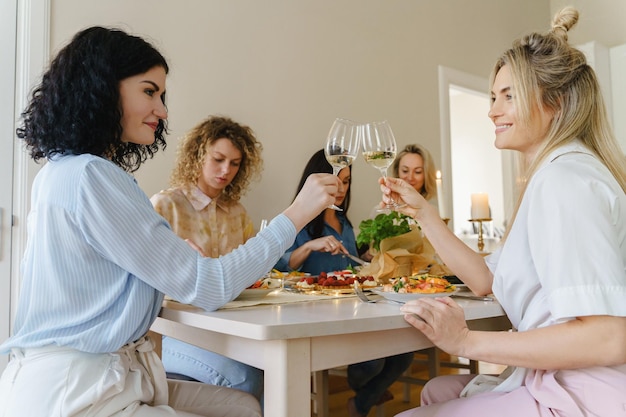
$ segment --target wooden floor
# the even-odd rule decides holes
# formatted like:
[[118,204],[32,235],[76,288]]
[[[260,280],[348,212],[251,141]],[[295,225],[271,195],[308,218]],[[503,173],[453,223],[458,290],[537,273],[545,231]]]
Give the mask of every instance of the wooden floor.
[[[350,397],[354,396],[354,392],[347,386],[346,377],[331,375],[329,377],[329,413],[331,417],[348,417],[347,406],[347,402]],[[408,409],[418,407],[422,385],[409,384],[410,390],[409,402],[404,402],[404,383],[396,382],[391,386],[390,391],[394,394],[394,399],[384,404],[382,416],[387,417],[392,417],[399,413]],[[499,365],[494,365],[480,362],[479,367],[479,373],[500,373],[504,367]],[[411,369],[411,375],[420,378],[428,378],[428,373],[425,365],[414,364]],[[441,367],[441,374],[450,374],[467,373],[468,371],[464,369],[446,368]],[[440,359],[447,360],[453,362],[457,361],[466,362],[466,360],[448,356],[442,353]],[[378,413],[376,406],[369,412],[369,417],[381,417]]]

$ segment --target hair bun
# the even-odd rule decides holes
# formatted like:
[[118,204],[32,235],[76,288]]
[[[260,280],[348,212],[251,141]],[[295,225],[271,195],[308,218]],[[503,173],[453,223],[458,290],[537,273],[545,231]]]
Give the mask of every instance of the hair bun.
[[552,33],[557,34],[557,32],[562,32],[557,35],[563,36],[567,41],[567,34],[569,30],[577,23],[579,16],[578,10],[570,6],[569,6],[562,9],[558,12],[555,15],[552,22]]

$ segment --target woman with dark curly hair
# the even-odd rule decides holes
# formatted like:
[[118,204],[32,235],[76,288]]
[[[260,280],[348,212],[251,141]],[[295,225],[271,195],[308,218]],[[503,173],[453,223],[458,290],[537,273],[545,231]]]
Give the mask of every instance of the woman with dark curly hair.
[[23,123],[17,132],[35,160],[47,159],[33,184],[27,246],[22,263],[22,286],[12,335],[0,347],[0,353],[10,353],[10,362],[0,378],[0,415],[8,417],[27,416],[193,416],[261,416],[259,404],[254,397],[241,391],[188,381],[169,381],[146,333],[159,313],[165,292],[180,301],[213,311],[232,299],[266,273],[293,242],[298,231],[333,200],[340,183],[331,175],[312,176],[299,196],[260,233],[235,250],[217,259],[204,257],[172,231],[128,172],[132,172],[165,145],[165,84],[168,65],[162,55],[144,39],[115,29],[92,27],[79,32],[53,59],[23,114]]
[[[164,217],[178,236],[192,242],[203,255],[215,258],[228,253],[254,236],[253,223],[239,200],[246,190],[252,178],[257,178],[262,168],[261,145],[250,128],[239,124],[227,117],[211,116],[193,128],[181,141],[178,148],[176,164],[171,176],[171,188],[155,194],[151,199],[156,211]],[[210,384],[227,386],[249,392],[262,402],[263,386],[263,372],[256,368],[169,337],[163,337],[162,359],[169,378],[195,380]]]

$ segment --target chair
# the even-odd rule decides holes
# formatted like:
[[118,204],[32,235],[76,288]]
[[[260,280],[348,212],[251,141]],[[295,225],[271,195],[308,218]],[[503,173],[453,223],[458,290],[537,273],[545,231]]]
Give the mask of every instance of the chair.
[[[424,385],[431,379],[439,375],[442,367],[468,369],[470,373],[478,374],[478,361],[471,360],[467,363],[454,362],[448,361],[442,361],[439,356],[439,349],[435,347],[415,351],[414,364],[426,364],[428,371],[428,378],[426,379],[415,377],[411,375],[411,367],[397,380],[404,383],[403,390],[403,402],[410,402],[411,385]],[[312,376],[312,387],[311,398],[314,402],[313,406],[313,410],[317,417],[329,417],[329,412],[328,407],[329,375],[333,375],[346,376],[347,367],[341,367],[328,370],[314,372]],[[385,417],[384,408],[384,403],[376,407],[376,417]]]
[[151,339],[154,345],[154,349],[155,353],[157,353],[158,357],[161,358],[162,348],[162,335],[151,330],[150,329],[147,333],[147,334]]
[[[328,406],[329,394],[329,375],[347,376],[347,366],[344,366],[327,370],[317,371],[312,373],[312,387],[311,398],[314,402],[313,407],[313,411],[317,417],[329,417],[329,410]],[[377,406],[373,406],[376,410],[376,417],[385,417],[384,408],[384,404]]]
[[411,367],[397,380],[404,383],[403,392],[403,402],[410,402],[410,385],[425,385],[428,380],[432,379],[440,374],[441,367],[453,368],[468,369],[470,374],[478,374],[478,361],[470,360],[466,363],[446,361],[442,361],[439,356],[440,350],[434,346],[430,348],[424,349],[415,352],[414,363],[425,364],[428,370],[428,379],[418,378],[411,375]]

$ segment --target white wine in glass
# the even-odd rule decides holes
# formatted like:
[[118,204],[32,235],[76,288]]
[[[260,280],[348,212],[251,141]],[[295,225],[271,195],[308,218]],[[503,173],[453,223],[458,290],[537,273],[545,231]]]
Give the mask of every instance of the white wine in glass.
[[[368,123],[361,126],[361,130],[363,153],[364,158],[366,162],[380,171],[383,178],[387,178],[387,169],[393,162],[396,156],[397,147],[394,135],[388,122],[384,121]],[[392,208],[399,208],[396,202],[387,206],[386,208],[379,211],[387,211]]]
[[[358,133],[359,125],[351,120],[337,118],[333,123],[329,132],[324,150],[326,159],[332,167],[334,176],[337,176],[342,169],[350,166],[358,154],[360,143],[360,139]],[[342,209],[333,204],[329,208],[342,211]]]

